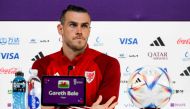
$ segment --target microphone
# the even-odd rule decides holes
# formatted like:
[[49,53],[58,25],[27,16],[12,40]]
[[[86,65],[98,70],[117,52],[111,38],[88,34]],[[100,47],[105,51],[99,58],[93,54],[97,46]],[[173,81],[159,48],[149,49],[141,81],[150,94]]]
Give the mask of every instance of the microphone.
[[68,68],[68,77],[70,72],[72,69],[73,71],[73,66],[71,65],[69,65]]

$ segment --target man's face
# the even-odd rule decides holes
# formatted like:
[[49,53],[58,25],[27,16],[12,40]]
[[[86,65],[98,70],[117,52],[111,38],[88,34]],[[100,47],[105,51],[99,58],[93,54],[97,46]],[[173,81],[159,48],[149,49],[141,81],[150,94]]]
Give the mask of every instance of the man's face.
[[88,14],[86,13],[70,11],[67,11],[64,18],[64,22],[63,24],[58,26],[59,34],[61,34],[63,42],[63,45],[64,49],[67,48],[72,49],[74,51],[79,51],[84,50],[87,45],[87,41],[90,33],[90,18]]

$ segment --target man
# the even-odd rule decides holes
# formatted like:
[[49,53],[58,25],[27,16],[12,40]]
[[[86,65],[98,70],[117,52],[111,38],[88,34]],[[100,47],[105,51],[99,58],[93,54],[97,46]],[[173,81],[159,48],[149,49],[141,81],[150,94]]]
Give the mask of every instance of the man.
[[[63,11],[61,17],[61,23],[57,26],[58,32],[62,37],[62,42],[63,42],[61,50],[57,52],[47,56],[35,62],[32,67],[34,69],[38,69],[38,75],[40,78],[44,75],[48,75],[73,76],[85,76],[87,81],[86,86],[86,105],[92,109],[113,109],[117,105],[117,101],[119,93],[120,79],[120,69],[119,62],[114,58],[106,55],[95,50],[89,48],[87,41],[90,33],[90,29],[91,19],[89,14],[86,9],[73,5],[69,5],[66,10]],[[70,65],[72,67],[70,71],[69,69]]]

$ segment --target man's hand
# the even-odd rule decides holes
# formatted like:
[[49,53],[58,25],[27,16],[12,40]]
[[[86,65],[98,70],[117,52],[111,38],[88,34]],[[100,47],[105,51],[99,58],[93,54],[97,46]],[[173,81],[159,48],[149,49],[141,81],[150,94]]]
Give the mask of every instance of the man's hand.
[[102,96],[100,95],[95,103],[94,102],[90,109],[114,109],[115,107],[118,103],[119,102],[113,102],[113,100],[117,97],[113,96],[104,104],[100,105],[100,104],[102,100]]
[[41,109],[55,109],[55,107],[53,106],[41,106]]

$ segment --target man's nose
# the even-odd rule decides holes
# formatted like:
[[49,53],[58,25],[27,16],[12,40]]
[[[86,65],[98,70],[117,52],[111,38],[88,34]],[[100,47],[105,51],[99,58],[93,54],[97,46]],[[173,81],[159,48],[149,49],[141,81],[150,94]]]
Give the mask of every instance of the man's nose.
[[82,33],[82,28],[83,27],[79,26],[77,28],[77,33]]

